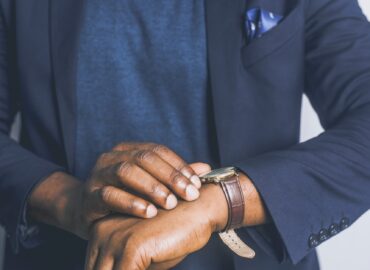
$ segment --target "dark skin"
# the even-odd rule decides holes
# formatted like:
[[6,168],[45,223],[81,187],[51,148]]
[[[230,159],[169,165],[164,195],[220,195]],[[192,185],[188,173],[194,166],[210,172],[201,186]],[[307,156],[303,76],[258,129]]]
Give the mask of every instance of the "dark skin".
[[[193,202],[182,202],[172,211],[161,211],[156,218],[144,220],[119,216],[108,217],[96,223],[91,232],[86,262],[86,270],[142,270],[146,269],[155,270],[164,270],[172,268],[179,263],[188,255],[204,247],[210,239],[212,233],[221,231],[226,225],[228,212],[226,199],[220,187],[216,185],[211,184],[202,187],[200,198]],[[265,223],[267,219],[261,199],[251,181],[244,175],[240,175],[244,195],[248,195],[246,199],[247,207],[245,212],[244,225],[251,226]]]
[[199,198],[199,189],[201,185],[199,178],[190,165],[171,150],[164,146],[150,143],[124,143],[116,146],[111,151],[100,156],[87,182],[82,182],[70,175],[59,172],[55,173],[39,184],[31,193],[28,203],[30,217],[38,221],[53,225],[73,233],[84,239],[88,239],[88,230],[93,222],[113,212],[144,218],[150,218],[157,215],[157,206],[166,209],[173,209],[178,203],[177,197],[189,201]]
[[[143,269],[168,269],[177,264],[189,254],[202,248],[208,241],[212,233],[222,230],[225,226],[228,213],[225,196],[218,185],[206,185],[200,191],[201,196],[198,200],[200,183],[197,176],[210,170],[209,166],[203,163],[187,164],[176,154],[166,147],[153,144],[128,143],[119,145],[99,159],[89,179],[84,183],[65,173],[55,173],[41,183],[32,191],[28,203],[30,216],[35,220],[56,226],[89,240],[86,268],[103,270],[120,269],[130,270]],[[266,215],[262,201],[252,182],[242,173],[240,179],[247,207],[245,214],[244,226],[249,226],[263,224],[266,220]],[[183,199],[169,205],[169,198],[176,196]],[[160,209],[167,209],[158,211],[155,205]]]

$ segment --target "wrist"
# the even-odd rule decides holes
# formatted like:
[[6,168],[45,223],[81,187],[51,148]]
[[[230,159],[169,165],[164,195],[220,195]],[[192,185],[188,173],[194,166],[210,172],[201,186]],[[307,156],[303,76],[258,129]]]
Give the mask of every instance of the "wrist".
[[30,217],[35,220],[41,222],[58,227],[64,230],[74,233],[76,232],[76,226],[78,223],[75,218],[78,216],[78,212],[80,208],[80,197],[82,184],[75,178],[67,174],[60,172],[55,172],[33,189],[28,200],[28,209]]
[[245,208],[243,226],[255,226],[259,225],[264,224],[269,221],[269,217],[262,199],[259,193],[253,183],[245,173],[240,173],[239,178],[245,201]]
[[70,232],[82,238],[87,239],[87,227],[86,223],[83,218],[84,214],[83,207],[83,194],[84,188],[83,184],[72,176],[66,175],[69,178],[64,180],[67,182],[65,184],[64,190],[59,198],[57,199],[55,204],[58,221],[62,229]]
[[213,232],[220,232],[226,227],[228,219],[228,206],[226,198],[224,193],[222,189],[219,185],[213,184],[207,184],[202,186],[200,201],[204,201],[204,208],[209,216],[210,223],[212,227]]
[[[219,232],[224,230],[226,226],[228,218],[228,204],[224,193],[221,187],[216,184],[206,184],[202,186],[200,200],[204,201],[205,206],[202,206],[207,210],[210,215],[210,220],[214,232]],[[240,172],[239,178],[245,202],[244,217],[243,226],[254,226],[263,224],[268,222],[269,218],[266,212],[264,204],[256,188],[251,180],[244,174]]]
[[[234,167],[227,167],[212,171],[206,175],[202,176],[203,183],[209,183],[211,188],[214,182],[219,189],[212,188],[211,198],[213,199],[211,221],[213,232],[221,232],[219,235],[223,242],[238,255],[242,257],[252,259],[255,255],[255,251],[242,241],[235,232],[235,229],[246,225],[246,206],[249,198],[248,193],[251,189],[250,186],[254,187],[254,192],[257,192],[249,178]],[[246,189],[243,189],[243,183]]]

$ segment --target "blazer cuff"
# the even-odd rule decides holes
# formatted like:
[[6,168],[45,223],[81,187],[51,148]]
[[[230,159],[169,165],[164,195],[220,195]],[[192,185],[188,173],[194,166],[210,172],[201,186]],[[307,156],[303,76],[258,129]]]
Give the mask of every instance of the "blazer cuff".
[[255,158],[235,164],[235,166],[245,173],[251,180],[260,194],[272,219],[273,227],[264,225],[255,227],[244,228],[253,239],[267,254],[272,255],[281,262],[288,260],[294,264],[299,262],[310,252],[314,250],[308,246],[308,239],[312,229],[310,223],[310,219],[306,215],[310,212],[304,208],[308,205],[303,205],[302,200],[308,199],[303,193],[312,192],[316,189],[304,190],[304,185],[300,185],[302,181],[310,181],[305,173],[305,169],[297,162],[286,160],[272,154],[266,154]]
[[38,235],[39,231],[39,227],[35,224],[30,224],[26,218],[27,200],[30,193],[35,186],[56,171],[64,171],[65,169],[47,161],[37,158],[35,160],[22,162],[22,167],[17,166],[13,166],[13,168],[8,168],[7,172],[2,172],[2,177],[5,177],[7,185],[5,187],[0,185],[0,189],[2,189],[2,194],[6,194],[6,207],[0,208],[0,224],[4,226],[9,243],[10,243],[14,253],[18,253],[21,246],[25,248],[31,248],[36,246],[41,242]]

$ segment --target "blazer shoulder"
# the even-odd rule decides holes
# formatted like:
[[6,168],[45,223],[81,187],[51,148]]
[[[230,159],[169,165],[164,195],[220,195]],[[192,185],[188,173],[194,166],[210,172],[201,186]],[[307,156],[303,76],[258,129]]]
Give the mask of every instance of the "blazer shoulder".
[[311,20],[309,19],[315,18],[325,13],[325,16],[327,16],[327,11],[331,11],[333,18],[337,12],[342,13],[349,15],[362,16],[363,14],[357,0],[304,0],[305,2],[306,20]]

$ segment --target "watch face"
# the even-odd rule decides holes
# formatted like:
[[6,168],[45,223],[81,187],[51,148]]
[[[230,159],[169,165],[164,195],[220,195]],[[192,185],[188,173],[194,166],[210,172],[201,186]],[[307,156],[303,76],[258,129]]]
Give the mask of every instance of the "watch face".
[[216,182],[221,180],[227,177],[235,174],[237,170],[236,169],[235,167],[225,167],[227,168],[222,168],[213,170],[210,172],[200,177],[202,179],[210,181],[214,181]]

